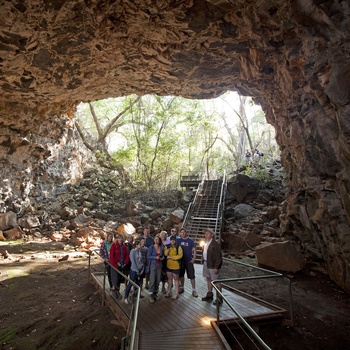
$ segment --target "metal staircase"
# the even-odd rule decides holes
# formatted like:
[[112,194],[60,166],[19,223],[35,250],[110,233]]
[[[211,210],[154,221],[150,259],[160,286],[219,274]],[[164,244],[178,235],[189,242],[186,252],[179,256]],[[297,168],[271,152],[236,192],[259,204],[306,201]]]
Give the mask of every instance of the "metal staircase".
[[185,217],[183,225],[188,232],[190,237],[195,241],[197,248],[197,259],[198,263],[202,257],[202,250],[201,246],[205,240],[203,232],[204,229],[209,228],[213,230],[215,234],[215,239],[219,242],[221,242],[221,233],[226,187],[226,176],[224,175],[221,179],[213,180],[203,180],[200,184],[196,192],[193,202],[191,202]]

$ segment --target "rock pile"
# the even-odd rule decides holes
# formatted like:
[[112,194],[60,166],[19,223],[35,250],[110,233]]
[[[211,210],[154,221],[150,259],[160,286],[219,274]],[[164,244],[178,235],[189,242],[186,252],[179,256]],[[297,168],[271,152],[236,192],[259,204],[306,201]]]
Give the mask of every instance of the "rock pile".
[[224,242],[223,246],[229,254],[238,257],[245,256],[252,257],[256,257],[260,264],[279,270],[294,272],[301,270],[305,265],[305,259],[301,254],[299,245],[295,238],[282,236],[280,228],[280,222],[281,210],[284,200],[284,179],[283,170],[279,162],[275,162],[271,164],[266,164],[264,168],[259,168],[260,180],[257,177],[253,178],[243,174],[239,174],[229,179],[227,187],[226,208],[225,216],[226,220],[225,225],[226,228],[223,237]]
[[0,240],[25,239],[32,237],[48,237],[54,241],[69,243],[75,246],[78,250],[85,251],[91,249],[98,248],[108,232],[115,232],[128,234],[141,233],[144,226],[149,226],[153,235],[164,229],[169,231],[171,227],[180,227],[189,199],[188,195],[183,196],[177,191],[146,193],[136,192],[131,194],[122,189],[120,180],[117,173],[110,172],[94,169],[85,173],[83,178],[75,184],[67,187],[65,192],[60,194],[54,202],[33,206],[21,218],[11,211],[0,215]]
[[[0,214],[0,239],[25,239],[30,236],[47,237],[54,241],[74,245],[79,252],[98,248],[108,232],[128,234],[142,233],[143,226],[150,226],[152,236],[163,230],[170,232],[171,227],[180,228],[191,197],[190,193],[181,193],[177,191],[158,193],[126,193],[122,188],[117,174],[94,169],[85,173],[84,177],[74,185],[67,188],[66,192],[57,197],[57,201],[35,208],[18,219],[13,212]],[[260,173],[267,174],[264,180],[241,174],[232,177],[228,182],[226,199],[225,224],[223,235],[223,247],[226,255],[257,257],[259,263],[276,269],[295,272],[304,267],[305,261],[295,240],[282,236],[280,230],[280,218],[284,195],[283,171],[279,161],[260,169]]]

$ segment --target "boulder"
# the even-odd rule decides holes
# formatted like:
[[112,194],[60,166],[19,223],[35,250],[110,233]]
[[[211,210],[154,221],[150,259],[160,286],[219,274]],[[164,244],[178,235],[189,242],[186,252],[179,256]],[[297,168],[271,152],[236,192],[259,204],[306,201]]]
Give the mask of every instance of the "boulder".
[[56,241],[60,241],[62,240],[63,236],[61,233],[57,232],[53,232],[50,237],[52,239],[50,240]]
[[126,215],[129,216],[134,216],[138,214],[138,208],[140,204],[138,201],[130,200],[129,199],[126,203]]
[[10,211],[5,213],[0,213],[0,230],[6,230],[10,228],[13,228],[17,226],[17,216],[14,212]]
[[237,200],[238,202],[242,202],[248,194],[257,192],[259,188],[259,182],[255,179],[253,179],[246,175],[240,174],[236,175],[238,176],[232,178],[228,181],[227,188],[228,192],[232,195],[233,199],[233,200]]
[[177,209],[170,213],[170,219],[173,223],[178,224],[181,222],[184,217],[185,212],[184,211],[183,209],[179,208],[177,208]]
[[29,229],[33,228],[38,227],[40,226],[40,222],[38,217],[33,215],[28,215],[28,216],[18,219],[18,223],[21,227]]
[[225,244],[227,248],[226,249],[231,251],[234,253],[239,253],[251,248],[247,245],[245,238],[235,234],[231,234],[225,237]]
[[126,238],[126,236],[135,234],[136,232],[136,230],[134,226],[130,223],[120,225],[117,229],[117,233],[119,234],[123,234]]
[[61,218],[66,219],[70,219],[74,217],[75,215],[75,210],[68,207],[65,207],[60,210],[60,214]]
[[86,240],[89,236],[96,237],[100,237],[100,234],[91,227],[85,227],[80,229],[79,229],[76,234],[76,236],[79,238],[83,238],[86,242]]
[[259,264],[278,270],[294,273],[304,268],[306,262],[305,259],[301,253],[298,246],[288,241],[283,242],[271,243],[265,243],[260,246],[256,248],[256,253],[257,259]]
[[160,210],[156,209],[154,210],[148,215],[154,220],[161,217],[162,213]]
[[261,244],[262,238],[258,235],[250,231],[241,230],[238,234],[239,236],[243,238],[248,245],[252,247],[257,246]]
[[18,228],[14,228],[3,232],[3,234],[5,238],[10,240],[21,239],[23,238],[23,234]]
[[90,222],[91,220],[92,219],[83,214],[81,214],[72,219],[71,222],[72,226],[76,228],[81,228],[87,226]]
[[73,234],[70,240],[71,244],[75,245],[76,246],[82,246],[83,243],[85,243],[84,239],[82,237],[78,237],[74,234]]
[[251,215],[254,209],[251,205],[245,204],[238,204],[234,209],[234,217],[237,219],[239,219],[247,217]]
[[0,231],[0,241],[5,241],[6,239],[4,236],[2,231]]

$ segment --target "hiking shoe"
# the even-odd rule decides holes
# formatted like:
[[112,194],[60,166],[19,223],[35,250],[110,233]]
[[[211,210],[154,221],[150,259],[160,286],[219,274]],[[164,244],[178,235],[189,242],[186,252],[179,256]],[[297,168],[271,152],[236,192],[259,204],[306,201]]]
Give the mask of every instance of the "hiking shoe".
[[202,297],[202,301],[211,301],[213,298],[213,293],[211,292],[207,292],[207,295],[204,297]]
[[192,291],[192,296],[197,298],[198,297],[198,293],[196,291]]
[[179,294],[184,293],[184,288],[182,287],[180,287],[179,292]]
[[214,300],[213,305],[218,305],[216,304],[221,305],[223,303],[222,299],[218,298],[219,299]]
[[165,294],[165,298],[170,298],[172,296],[171,293],[172,292],[168,292]]
[[179,295],[178,294],[174,294],[172,297],[173,301],[174,300],[178,299]]

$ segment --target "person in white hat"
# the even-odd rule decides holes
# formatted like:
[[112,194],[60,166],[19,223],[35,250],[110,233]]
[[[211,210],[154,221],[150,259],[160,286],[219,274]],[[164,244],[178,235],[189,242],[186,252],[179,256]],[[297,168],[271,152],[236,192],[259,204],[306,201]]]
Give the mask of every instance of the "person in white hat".
[[[208,291],[205,297],[201,297],[203,301],[209,301],[213,300],[212,284],[210,283],[214,280],[219,280],[219,271],[222,265],[222,256],[221,247],[219,243],[214,239],[214,233],[212,229],[208,228],[204,230],[206,241],[203,251],[203,277],[205,277],[207,281],[207,285]],[[214,301],[214,304],[218,303],[221,304],[223,299],[219,297]],[[221,291],[222,288],[221,283],[217,283],[217,288]]]

